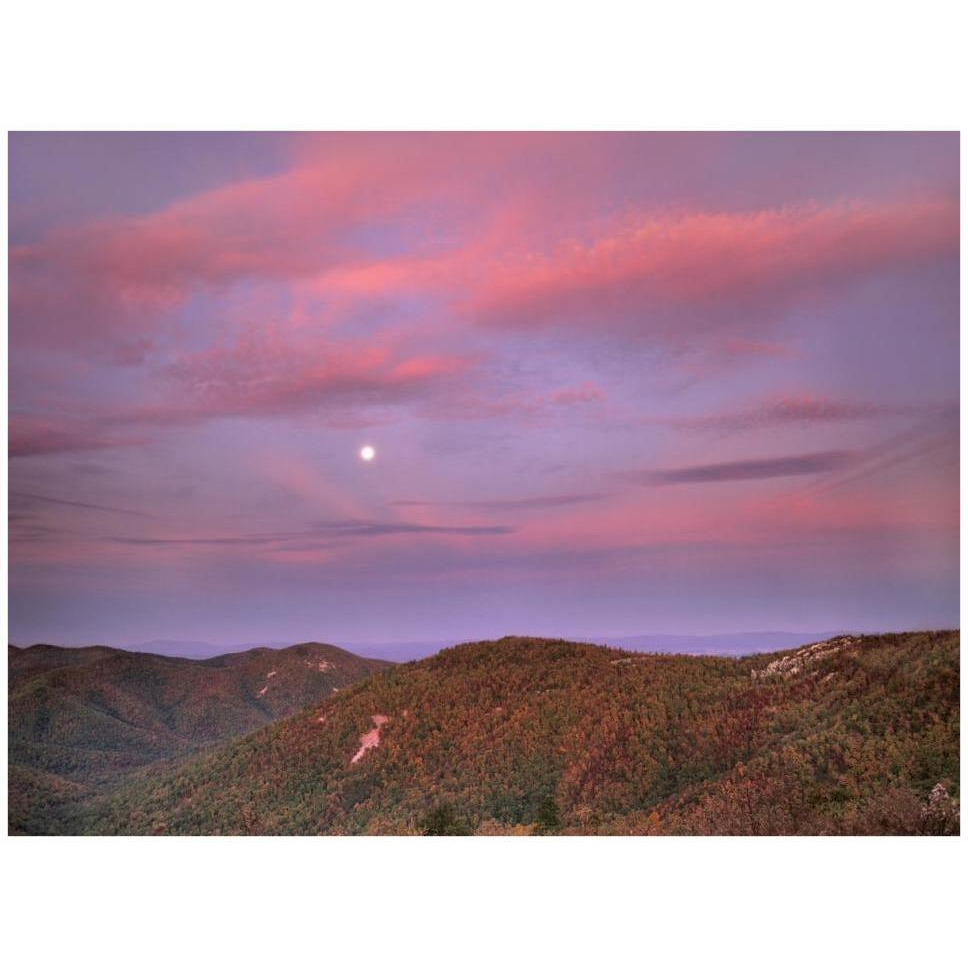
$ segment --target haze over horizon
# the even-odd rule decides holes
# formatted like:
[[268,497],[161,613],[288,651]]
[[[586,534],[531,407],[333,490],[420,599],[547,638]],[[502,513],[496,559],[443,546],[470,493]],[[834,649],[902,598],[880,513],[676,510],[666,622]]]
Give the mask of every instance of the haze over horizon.
[[9,637],[13,642],[302,641],[308,629],[330,642],[422,642],[534,632],[580,638],[740,629],[955,629],[959,622],[959,145],[957,133],[837,134],[387,134],[15,133],[10,136],[10,536]]
[[660,651],[678,651],[671,646],[678,643],[684,650],[719,643],[750,643],[750,651],[773,651],[817,641],[823,638],[846,633],[875,634],[892,630],[848,629],[810,631],[758,630],[695,634],[662,633],[573,635],[565,633],[543,634],[539,632],[457,636],[440,639],[407,640],[351,641],[344,638],[332,639],[322,635],[306,635],[284,640],[229,641],[225,640],[157,639],[142,641],[68,641],[58,642],[20,641],[8,643],[19,648],[28,648],[34,645],[51,645],[64,648],[80,648],[98,646],[134,651],[189,657],[211,656],[258,648],[280,649],[311,642],[333,645],[360,654],[391,658],[395,654],[402,657],[401,661],[429,655],[454,645],[513,637],[535,639],[578,641],[634,648],[660,644]]
[[309,644],[331,645],[361,657],[403,662],[427,658],[447,648],[486,641],[497,642],[506,639],[582,642],[621,649],[632,652],[697,655],[745,656],[761,653],[783,651],[849,634],[869,634],[872,630],[840,629],[808,632],[763,631],[720,633],[705,635],[645,634],[626,636],[602,635],[581,636],[567,635],[518,635],[464,636],[440,640],[381,642],[354,642],[343,639],[331,641],[324,636],[305,636],[285,641],[219,642],[162,639],[143,642],[9,643],[17,648],[28,649],[32,647],[79,648],[104,647],[167,657],[200,660],[263,649],[284,650]]

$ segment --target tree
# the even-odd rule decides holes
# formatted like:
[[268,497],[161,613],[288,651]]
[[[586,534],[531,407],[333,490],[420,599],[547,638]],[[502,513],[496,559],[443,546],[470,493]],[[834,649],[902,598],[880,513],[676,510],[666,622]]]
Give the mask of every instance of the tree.
[[468,836],[471,832],[471,828],[464,819],[458,816],[452,804],[446,803],[437,806],[426,813],[421,822],[421,830],[425,836]]
[[562,824],[558,806],[553,797],[549,796],[544,799],[539,806],[536,818],[536,833],[543,835],[554,834],[560,831]]

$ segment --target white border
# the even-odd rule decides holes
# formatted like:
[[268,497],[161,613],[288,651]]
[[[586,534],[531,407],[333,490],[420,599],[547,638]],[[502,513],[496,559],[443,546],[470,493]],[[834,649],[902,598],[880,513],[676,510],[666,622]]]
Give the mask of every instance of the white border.
[[[449,128],[814,129],[960,129],[963,125],[964,31],[953,2],[688,3],[450,3],[276,4],[176,2],[152,6],[118,2],[36,2],[8,10],[1,67],[7,129],[434,129]],[[962,950],[965,852],[961,840],[548,839],[499,840],[111,840],[4,839],[2,856],[4,937],[9,963],[31,965],[311,964],[538,965],[584,964],[905,965],[953,959]]]
[[268,7],[245,0],[176,0],[136,13],[127,0],[37,1],[8,10],[2,86],[10,100],[7,128],[262,129],[717,129],[957,129],[962,113],[955,93],[964,82],[961,18],[954,0],[923,0],[916,8],[891,0],[817,0],[779,4],[770,0],[687,0],[666,4],[620,0],[493,0],[485,5],[456,4],[451,0],[371,0],[364,4],[279,0]]

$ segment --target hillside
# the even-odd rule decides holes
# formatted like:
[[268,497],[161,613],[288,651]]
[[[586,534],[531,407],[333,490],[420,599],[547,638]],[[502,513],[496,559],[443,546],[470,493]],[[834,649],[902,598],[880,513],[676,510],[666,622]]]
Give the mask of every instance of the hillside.
[[459,646],[422,661],[392,667],[287,720],[216,748],[182,765],[137,778],[73,819],[71,832],[203,834],[479,833],[698,834],[874,834],[953,833],[958,829],[959,729],[959,633],[927,632],[871,637],[842,637],[789,652],[739,659],[640,654],[562,641],[511,638]]
[[107,647],[97,646],[78,648],[65,648],[43,644],[38,644],[27,648],[20,648],[12,645],[8,646],[8,693],[21,682],[34,676],[62,668],[84,666],[103,660],[117,654],[118,650]]
[[8,649],[9,687],[9,733],[11,829],[45,829],[45,814],[54,814],[95,789],[118,783],[127,773],[154,762],[193,753],[209,745],[251,731],[322,700],[389,664],[378,660],[362,659],[335,646],[308,643],[281,650],[262,648],[201,661],[130,652],[102,647],[67,649],[44,645]]

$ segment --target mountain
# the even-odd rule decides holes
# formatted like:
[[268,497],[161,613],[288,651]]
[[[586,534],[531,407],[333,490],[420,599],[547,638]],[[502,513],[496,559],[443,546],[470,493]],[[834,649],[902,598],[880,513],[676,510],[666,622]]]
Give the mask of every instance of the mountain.
[[180,763],[154,770],[85,805],[62,828],[65,832],[111,834],[391,834],[426,833],[723,834],[881,834],[952,833],[958,831],[959,733],[959,633],[925,632],[876,636],[843,636],[791,651],[745,658],[643,654],[566,641],[511,638],[450,648],[428,659],[385,669],[296,715]]
[[[256,648],[283,649],[292,643],[278,641],[227,646],[201,641],[163,639],[122,646],[125,650],[177,657],[199,659],[214,657],[228,652],[245,651]],[[358,656],[397,662],[408,661],[426,657],[457,643],[456,639],[431,641],[427,640],[373,643],[369,642],[338,642],[338,646]]]
[[225,645],[214,644],[209,642],[199,641],[169,640],[164,639],[123,646],[126,651],[142,652],[181,658],[200,659],[212,658],[230,652],[241,652],[261,648],[270,648],[276,649],[289,647],[292,642],[268,642]]
[[8,649],[9,742],[11,826],[39,824],[38,808],[68,803],[94,790],[116,784],[126,773],[155,762],[193,753],[211,744],[248,732],[325,699],[389,664],[380,660],[364,659],[331,645],[307,643],[280,650],[261,648],[199,661],[98,647],[65,649],[47,645]]
[[[599,644],[640,652],[654,652],[699,655],[719,655],[740,656],[793,648],[844,634],[843,630],[820,632],[746,632],[697,635],[644,634],[625,636],[593,636],[589,641]],[[341,646],[359,655],[369,656],[401,662],[425,658],[456,644],[458,640],[450,640],[379,643],[339,642]]]
[[[635,651],[703,655],[725,655],[738,656],[793,648],[845,633],[840,630],[823,632],[747,632],[694,635],[646,634],[622,636],[594,636],[589,640],[596,643]],[[181,658],[204,659],[218,656],[228,652],[238,652],[261,648],[284,649],[292,642],[274,641],[230,645],[218,644],[205,641],[159,639],[121,646],[124,650]],[[456,644],[458,639],[384,642],[361,642],[337,641],[338,646],[358,656],[402,662],[425,658]]]
[[116,654],[117,650],[101,646],[66,648],[43,644],[39,644],[26,648],[20,648],[16,646],[8,646],[8,692],[12,692],[14,686],[29,678],[64,667],[77,668],[97,662]]

